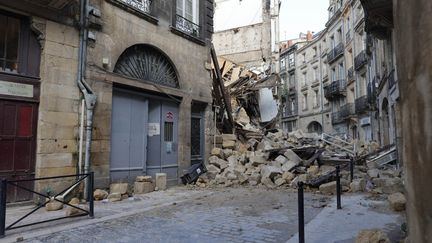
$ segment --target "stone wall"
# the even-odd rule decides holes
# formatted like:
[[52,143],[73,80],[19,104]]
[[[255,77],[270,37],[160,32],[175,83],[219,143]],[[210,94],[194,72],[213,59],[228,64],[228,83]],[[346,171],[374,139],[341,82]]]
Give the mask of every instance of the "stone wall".
[[432,171],[432,130],[430,126],[432,119],[432,60],[429,55],[432,51],[430,43],[432,39],[432,17],[430,13],[432,2],[428,0],[416,0],[410,1],[394,0],[394,8],[396,40],[396,48],[401,101],[401,108],[403,143],[403,158],[406,177],[407,209],[409,236],[409,242],[430,242],[432,238],[432,200],[431,187],[432,179],[431,175]]
[[36,177],[42,177],[75,174],[78,157],[77,149],[78,131],[80,92],[77,86],[76,80],[78,60],[78,31],[73,27],[60,24],[48,20],[38,19],[38,21],[45,24],[45,38],[42,49],[40,73],[41,79],[41,87],[37,135],[36,166]]

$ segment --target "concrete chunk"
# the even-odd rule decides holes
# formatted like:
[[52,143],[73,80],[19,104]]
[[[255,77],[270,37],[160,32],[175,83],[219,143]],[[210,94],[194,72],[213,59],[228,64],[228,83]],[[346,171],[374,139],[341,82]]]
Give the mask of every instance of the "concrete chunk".
[[336,181],[331,181],[333,182],[326,183],[319,186],[319,190],[322,194],[333,195],[331,194],[336,194]]
[[137,176],[135,181],[138,182],[152,182],[152,177],[150,176]]
[[219,158],[224,159],[224,151],[222,149],[218,148],[213,148],[211,151],[211,155],[213,156],[217,156]]
[[300,157],[294,152],[290,149],[288,149],[284,154],[285,157],[289,160],[293,162],[297,165],[299,165],[302,161]]

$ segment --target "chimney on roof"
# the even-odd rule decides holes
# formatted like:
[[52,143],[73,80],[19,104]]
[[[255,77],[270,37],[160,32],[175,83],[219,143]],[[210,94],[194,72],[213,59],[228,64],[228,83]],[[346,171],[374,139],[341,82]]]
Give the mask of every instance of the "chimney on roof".
[[293,45],[293,40],[288,40],[288,47],[289,47]]
[[307,31],[307,33],[306,37],[307,41],[312,41],[313,37],[313,33],[312,35],[311,31]]

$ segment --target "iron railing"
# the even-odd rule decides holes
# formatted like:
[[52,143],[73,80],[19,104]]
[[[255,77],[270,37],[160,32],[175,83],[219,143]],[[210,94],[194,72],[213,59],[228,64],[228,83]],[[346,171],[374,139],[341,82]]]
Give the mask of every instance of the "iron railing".
[[360,97],[355,100],[355,111],[358,115],[359,114],[369,111],[371,107],[370,104],[369,100],[367,95]]
[[283,110],[282,114],[284,118],[286,117],[290,117],[298,115],[298,110],[297,106],[293,109],[287,107],[284,109]]
[[344,44],[342,43],[340,43],[336,46],[328,53],[327,58],[328,63],[330,64],[337,60],[337,58],[338,58],[343,55],[344,51]]
[[151,4],[152,0],[116,0],[122,2],[129,6],[142,12],[150,14],[151,10]]
[[361,69],[367,62],[367,56],[365,51],[364,50],[360,52],[355,58],[354,62],[355,64],[355,68],[357,71]]
[[[0,182],[0,238],[5,237],[5,231],[44,223],[63,219],[89,215],[88,216],[92,218],[94,217],[94,203],[93,199],[94,179],[94,172],[89,172],[91,173],[84,174],[60,176],[15,180],[2,179]],[[44,203],[42,203],[20,218],[6,227],[6,213],[7,191],[8,186],[12,186],[31,193],[46,199]],[[67,216],[55,218],[19,225],[17,224],[38,210],[42,208],[51,201],[55,201],[76,209],[82,212],[81,214]],[[48,193],[44,194],[22,186],[18,184],[22,182],[49,180],[67,178],[73,178],[73,176],[77,178],[74,183],[59,193],[51,197]],[[78,186],[83,180],[88,180],[87,187],[87,196],[89,209],[87,210],[76,205],[71,204],[59,199],[61,195],[70,191]]]
[[344,105],[343,105],[340,110],[340,115],[341,119],[345,120],[351,117],[355,114],[355,107],[354,103],[348,103]]
[[175,24],[176,28],[192,36],[196,37],[200,37],[200,32],[201,27],[193,22],[187,19],[182,16],[177,14],[176,17],[176,22]]
[[332,124],[335,124],[340,123],[344,120],[341,117],[339,110],[338,112],[333,112],[331,115],[332,120]]
[[324,87],[324,96],[328,99],[330,100],[340,96],[344,96],[346,93],[346,89],[347,85],[345,80],[336,80],[338,81],[334,81],[330,84]]

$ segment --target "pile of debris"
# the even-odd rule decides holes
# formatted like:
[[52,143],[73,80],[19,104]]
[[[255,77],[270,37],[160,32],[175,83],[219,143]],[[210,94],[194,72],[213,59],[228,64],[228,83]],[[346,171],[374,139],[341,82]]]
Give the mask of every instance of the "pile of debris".
[[[403,191],[400,170],[378,168],[376,164],[359,161],[355,161],[353,182],[351,182],[349,167],[351,161],[354,157],[353,147],[355,147],[354,143],[345,142],[341,139],[335,137],[331,142],[329,136],[325,138],[316,134],[297,131],[288,134],[276,129],[268,132],[262,139],[251,138],[243,144],[234,134],[223,134],[216,139],[216,147],[212,149],[210,157],[206,166],[208,171],[205,178],[201,178],[197,183],[201,188],[209,185],[228,186],[239,185],[264,186],[268,188],[287,187],[295,188],[300,180],[311,189],[316,189],[325,194],[334,194],[336,190],[336,166],[339,165],[341,169],[341,183],[343,191],[358,192],[362,191],[380,194],[384,193],[389,194]],[[365,150],[359,151],[360,155],[365,153],[370,146],[365,146]]]

